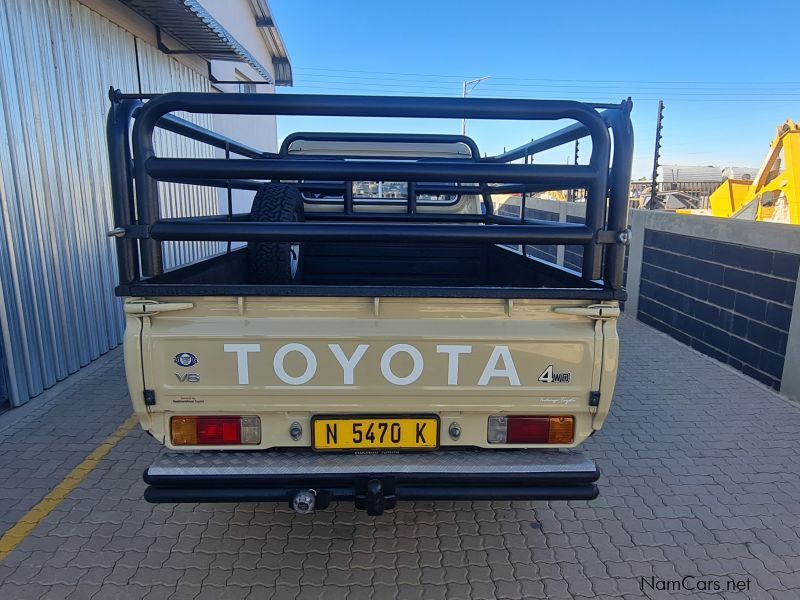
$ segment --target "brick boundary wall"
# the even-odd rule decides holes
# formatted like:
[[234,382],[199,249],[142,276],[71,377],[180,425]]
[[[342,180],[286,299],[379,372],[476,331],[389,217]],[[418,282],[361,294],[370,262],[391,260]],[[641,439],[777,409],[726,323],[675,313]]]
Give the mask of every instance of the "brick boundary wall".
[[[581,272],[583,259],[583,246],[564,246],[564,261],[563,265],[569,268]],[[579,215],[567,214],[565,222],[573,224],[581,224],[585,223],[585,215]]]
[[800,256],[724,242],[700,239],[661,231],[645,230],[645,236],[637,318],[642,321],[776,389],[780,389]]
[[[533,198],[526,198],[526,205],[525,216],[529,219],[535,219],[566,223],[585,223],[585,203],[566,202]],[[528,245],[527,250],[527,255],[575,270],[581,271],[583,247],[579,246],[550,245],[538,246]],[[499,215],[518,219],[520,215],[520,197],[511,197],[497,207],[497,214]]]
[[800,229],[796,226],[684,215],[656,211],[634,210],[631,214],[632,240],[629,262],[627,312],[676,339],[796,399],[800,396],[800,313],[791,309],[800,305],[800,287],[797,283],[800,266]]
[[[558,258],[558,245],[553,245],[533,246],[529,245],[527,248],[527,255],[557,264]],[[527,200],[526,203],[525,218],[557,222],[559,219],[559,214],[556,212],[541,210],[527,206]]]

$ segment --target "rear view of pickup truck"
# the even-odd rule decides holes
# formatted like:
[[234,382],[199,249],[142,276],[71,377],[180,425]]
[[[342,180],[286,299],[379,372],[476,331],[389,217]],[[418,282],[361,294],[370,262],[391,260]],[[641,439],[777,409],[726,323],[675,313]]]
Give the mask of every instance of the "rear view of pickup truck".
[[[622,277],[632,142],[629,102],[600,106],[558,101],[179,93],[147,100],[114,94],[108,125],[120,283],[126,316],[125,365],[134,408],[143,428],[166,447],[145,474],[147,500],[154,502],[280,501],[304,514],[342,500],[378,515],[403,500],[470,499],[591,499],[597,496],[598,468],[576,448],[603,425],[609,411],[617,373],[619,302],[625,298]],[[471,137],[443,134],[295,133],[273,154],[246,147],[171,115],[176,111],[198,113],[413,117],[537,120],[572,119],[575,124],[497,156],[483,157]],[[162,218],[157,181],[254,191],[253,205],[248,213],[174,219]],[[539,191],[586,189],[586,223],[557,223],[497,215],[496,196],[514,194],[524,200]],[[238,154],[238,158],[172,158],[155,156],[152,133],[159,127]],[[228,242],[213,258],[172,270],[163,269],[162,242]],[[536,153],[588,136],[593,144],[589,165],[533,164]],[[537,244],[580,247],[584,262],[579,273],[530,256]]]

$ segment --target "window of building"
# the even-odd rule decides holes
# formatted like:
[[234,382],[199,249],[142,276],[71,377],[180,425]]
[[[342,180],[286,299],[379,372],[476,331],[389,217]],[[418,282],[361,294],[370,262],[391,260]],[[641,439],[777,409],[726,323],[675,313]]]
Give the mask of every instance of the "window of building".
[[251,82],[241,82],[237,84],[237,93],[249,93],[247,94],[257,93],[257,87],[255,83]]

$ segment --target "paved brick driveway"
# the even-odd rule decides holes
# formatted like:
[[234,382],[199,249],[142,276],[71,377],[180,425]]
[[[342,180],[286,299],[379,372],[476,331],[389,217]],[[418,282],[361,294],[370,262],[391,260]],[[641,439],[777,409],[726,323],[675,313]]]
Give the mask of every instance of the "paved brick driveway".
[[[224,505],[149,505],[142,500],[141,474],[160,448],[136,428],[103,459],[98,466],[0,565],[0,599],[182,598],[599,598],[614,597],[800,598],[800,462],[798,458],[800,410],[761,386],[638,323],[625,319],[622,369],[615,406],[605,428],[584,446],[602,467],[601,496],[594,502],[454,502],[402,504],[396,511],[374,519],[341,504],[312,516],[296,516],[284,506],[256,504]],[[130,414],[124,387],[120,353],[115,351],[32,404],[0,416],[0,532],[12,526]],[[695,591],[641,591],[642,576],[659,588],[684,578]],[[746,590],[734,593],[725,589],[731,579]],[[697,591],[706,584],[714,594]]]

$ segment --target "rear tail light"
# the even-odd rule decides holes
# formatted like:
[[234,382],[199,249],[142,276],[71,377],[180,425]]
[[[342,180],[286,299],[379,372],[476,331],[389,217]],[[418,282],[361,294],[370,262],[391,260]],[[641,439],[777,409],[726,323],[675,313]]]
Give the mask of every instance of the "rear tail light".
[[489,443],[504,444],[572,444],[574,437],[574,416],[490,416],[488,423],[488,432],[487,439]]
[[171,436],[172,444],[176,446],[185,445],[207,445],[211,446],[230,445],[258,445],[261,440],[260,418],[256,416],[177,416],[171,418]]

